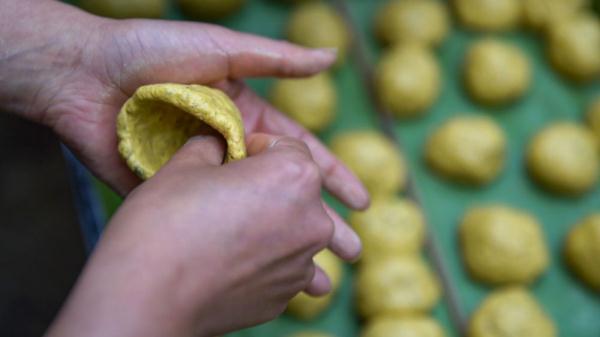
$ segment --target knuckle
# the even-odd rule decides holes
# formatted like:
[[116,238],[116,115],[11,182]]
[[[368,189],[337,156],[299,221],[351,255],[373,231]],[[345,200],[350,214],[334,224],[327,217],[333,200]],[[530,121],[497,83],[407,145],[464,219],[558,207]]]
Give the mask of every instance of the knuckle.
[[334,234],[334,226],[331,220],[327,218],[323,220],[316,223],[313,232],[314,236],[313,241],[314,243],[320,250],[328,246]]
[[288,154],[281,164],[281,172],[285,180],[289,182],[293,182],[304,187],[316,185],[320,186],[321,182],[320,170],[313,161],[294,154]]

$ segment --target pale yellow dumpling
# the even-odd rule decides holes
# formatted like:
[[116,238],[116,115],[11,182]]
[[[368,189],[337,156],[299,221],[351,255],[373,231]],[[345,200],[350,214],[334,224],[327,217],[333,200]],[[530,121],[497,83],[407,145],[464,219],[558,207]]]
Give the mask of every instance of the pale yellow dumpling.
[[600,150],[600,95],[592,103],[589,108],[587,112],[587,116],[586,116],[588,124],[595,135],[598,143],[598,147]]
[[600,291],[600,212],[596,212],[588,216],[572,228],[567,237],[564,251],[566,259],[571,267],[579,277],[597,291]]
[[167,0],[85,0],[81,0],[80,5],[83,9],[97,15],[115,18],[159,18],[164,15],[167,7]]
[[583,9],[587,4],[589,0],[521,0],[523,3],[523,18],[526,25],[535,30],[545,31],[550,26],[555,23],[566,18],[568,18]]
[[385,315],[376,317],[368,322],[360,336],[363,337],[444,337],[446,335],[438,322],[432,318],[422,315],[407,316],[399,315]]
[[485,31],[503,31],[516,28],[519,24],[522,12],[521,3],[522,0],[453,0],[456,13],[461,24],[470,29]]

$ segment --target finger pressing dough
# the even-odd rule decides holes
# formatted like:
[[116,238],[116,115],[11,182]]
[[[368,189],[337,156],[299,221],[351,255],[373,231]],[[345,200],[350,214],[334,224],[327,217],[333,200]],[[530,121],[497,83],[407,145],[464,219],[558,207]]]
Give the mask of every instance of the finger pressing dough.
[[333,82],[329,74],[325,73],[321,73],[312,77],[303,79],[285,79],[276,81],[271,90],[270,99],[274,106],[306,128],[314,132],[322,131],[332,122],[335,116],[337,101],[337,93]]
[[549,255],[539,223],[533,216],[520,210],[500,205],[491,205],[472,208],[465,215],[460,225],[459,232],[463,258],[470,274],[478,280],[491,284],[518,283],[528,284],[535,280],[547,267],[549,263]]
[[140,87],[124,105],[119,113],[117,121],[117,133],[119,140],[119,151],[131,169],[142,179],[147,179],[153,176],[175,153],[189,138],[208,129],[215,130],[223,136],[227,144],[226,162],[244,158],[246,154],[243,123],[238,109],[228,96],[219,90],[199,85],[163,84],[154,84]]
[[589,0],[522,0],[523,4],[523,18],[526,25],[530,28],[535,30],[544,31],[553,24],[563,19],[568,18],[583,9],[587,4]]
[[506,138],[504,132],[491,118],[482,116],[468,116],[453,117],[440,126],[430,137],[426,145],[425,157],[429,165],[440,174],[456,181],[477,185],[488,183],[497,177],[504,166],[506,154]]
[[471,337],[552,337],[556,336],[556,330],[553,322],[543,310],[532,295],[525,288],[519,287],[511,287],[497,290],[496,290],[487,297],[473,315],[470,322],[468,336]]
[[472,44],[466,56],[464,80],[468,91],[473,99],[481,104],[494,105],[509,103],[523,96],[529,88],[532,75],[529,61],[519,48],[511,44],[490,38],[485,38]]
[[589,108],[587,114],[587,120],[588,124],[592,130],[596,137],[598,146],[600,150],[600,96],[598,96],[592,103]]
[[375,30],[378,37],[381,41],[387,44],[408,43],[415,43],[422,44],[427,47],[434,47],[439,45],[447,35],[449,30],[449,20],[447,8],[445,4],[437,0],[391,0],[381,7],[378,12],[375,21]]
[[599,163],[597,144],[592,132],[586,128],[571,122],[557,122],[542,129],[533,139],[529,145],[527,152],[527,163],[530,173],[537,182],[547,189],[560,194],[575,195],[581,194],[592,188],[598,179]]
[[422,46],[413,44],[398,45],[383,55],[376,69],[375,80],[379,98],[382,104],[395,116],[401,118],[415,117],[424,114],[427,110],[437,99],[440,89],[440,71],[438,63],[431,51]]
[[391,141],[382,134],[375,131],[361,130],[363,131],[351,131],[339,134],[331,141],[330,148],[335,155],[354,172],[374,197],[392,195],[403,189],[406,183],[407,170],[405,161]]
[[437,321],[429,317],[420,315],[409,316],[385,315],[383,316],[379,316],[369,321],[361,334],[361,337],[442,337],[447,336]]
[[521,18],[521,0],[453,0],[456,13],[462,25],[470,29],[484,31],[503,31],[513,29],[517,27]]
[[585,282],[598,291],[600,291],[600,211],[590,215],[574,226],[567,237],[564,251],[566,259],[574,272]]
[[167,0],[129,0],[125,1],[121,0],[81,0],[80,5],[83,9],[94,14],[106,17],[119,18],[159,18],[163,16],[166,10],[167,4]]
[[216,20],[224,18],[236,12],[245,4],[245,0],[178,0],[179,5],[185,15],[200,20]]

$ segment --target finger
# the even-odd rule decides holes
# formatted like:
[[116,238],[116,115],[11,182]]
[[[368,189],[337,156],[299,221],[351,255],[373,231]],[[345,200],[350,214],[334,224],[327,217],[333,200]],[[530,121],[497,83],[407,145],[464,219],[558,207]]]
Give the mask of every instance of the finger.
[[296,152],[307,159],[312,160],[311,152],[307,145],[301,141],[290,137],[273,135],[261,133],[255,133],[257,134],[252,134],[247,137],[247,151],[249,156],[254,156],[269,151]]
[[304,292],[312,296],[323,296],[331,292],[332,288],[332,285],[330,280],[326,273],[319,266],[315,264],[314,274],[312,279],[307,287]]
[[342,218],[336,211],[331,208],[324,202],[322,202],[324,208],[334,225],[334,233],[329,245],[330,250],[342,259],[351,262],[356,261],[360,256],[362,246],[360,238],[354,231]]
[[196,166],[218,166],[222,164],[224,158],[226,146],[224,139],[220,136],[216,135],[213,133],[208,133],[210,134],[198,135],[190,138],[174,156],[170,160],[166,165],[169,166],[185,163],[192,164]]

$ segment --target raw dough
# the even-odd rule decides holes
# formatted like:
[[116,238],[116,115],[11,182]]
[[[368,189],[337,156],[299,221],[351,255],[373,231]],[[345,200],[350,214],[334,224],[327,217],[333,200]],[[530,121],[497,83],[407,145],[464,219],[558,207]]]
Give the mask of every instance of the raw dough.
[[407,317],[403,316],[385,315],[387,316],[375,317],[373,320],[369,321],[361,334],[361,337],[442,337],[447,336],[437,321],[429,317],[419,315]]
[[571,16],[583,9],[587,4],[589,0],[523,0],[523,18],[526,25],[535,30],[544,31],[554,23]]
[[578,276],[597,291],[600,291],[600,212],[596,212],[583,219],[580,223],[574,226],[568,235],[566,240],[565,251],[564,249],[566,259],[571,267]]
[[587,121],[590,127],[594,133],[596,137],[599,150],[600,148],[600,96],[598,96],[593,102],[590,106],[587,113]]
[[115,18],[159,18],[163,16],[166,10],[167,4],[167,0],[85,0],[81,0],[80,5],[83,9],[97,15]]
[[459,20],[465,27],[476,30],[485,31],[503,31],[513,29],[517,27],[520,21],[522,12],[521,3],[522,0],[454,0],[454,7]]
[[237,11],[245,4],[245,0],[178,0],[179,5],[181,8],[183,13],[188,16],[200,20],[216,20],[221,19],[230,15]]

